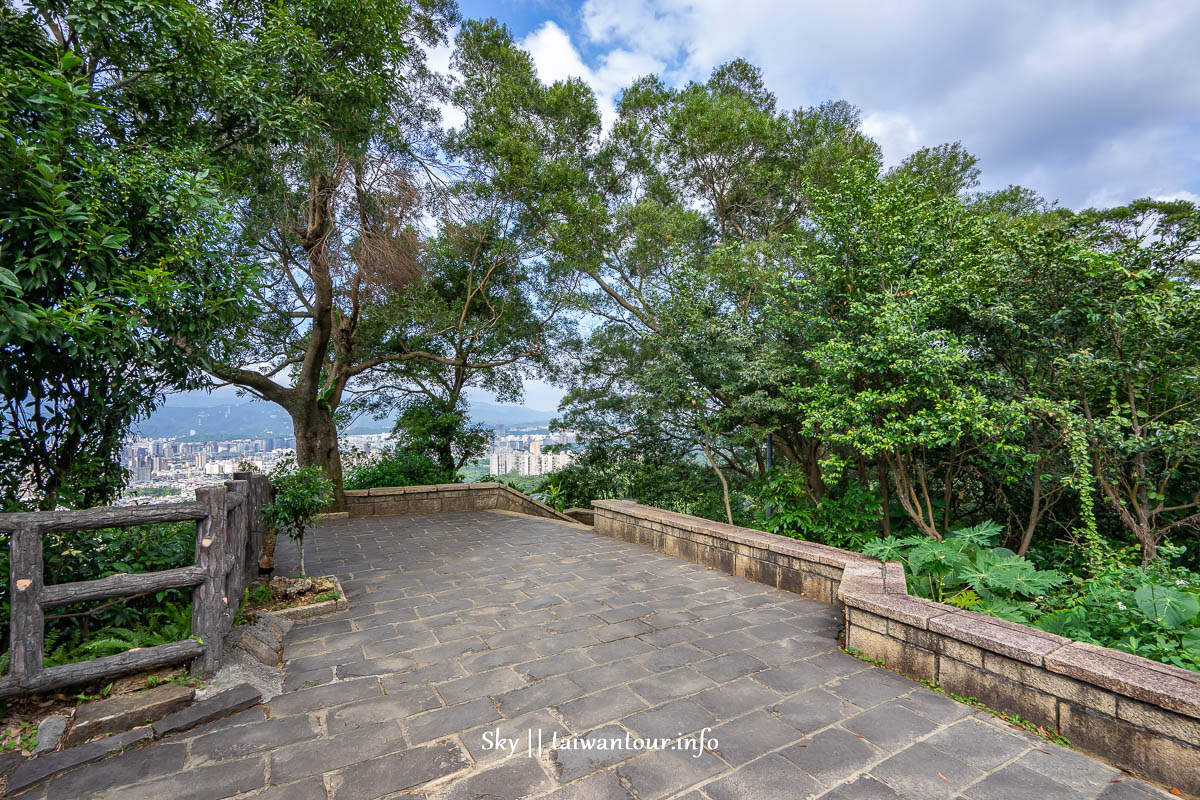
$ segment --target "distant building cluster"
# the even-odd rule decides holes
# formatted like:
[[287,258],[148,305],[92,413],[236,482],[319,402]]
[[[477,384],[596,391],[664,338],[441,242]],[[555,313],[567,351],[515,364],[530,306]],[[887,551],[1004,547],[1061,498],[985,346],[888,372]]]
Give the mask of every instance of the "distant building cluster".
[[[130,475],[129,485],[132,489],[161,487],[180,488],[185,494],[188,490],[213,483],[214,477],[229,476],[245,463],[260,471],[269,472],[283,459],[295,453],[296,440],[291,436],[197,442],[170,439],[150,439],[129,441],[121,450],[121,462]],[[384,446],[389,434],[341,436],[343,447],[356,449],[365,454],[370,454]]]
[[[129,488],[134,489],[179,489],[185,496],[196,488],[229,478],[243,464],[249,464],[259,471],[270,472],[281,460],[294,455],[296,442],[292,435],[251,439],[239,439],[219,441],[182,441],[177,438],[140,439],[128,441],[121,450],[121,464],[129,473]],[[577,455],[569,448],[577,442],[576,432],[567,431],[551,433],[543,426],[514,427],[501,425],[497,427],[490,454],[490,473],[495,474],[542,475],[568,466]],[[393,444],[391,433],[343,435],[340,439],[343,457],[370,462]],[[547,452],[552,448],[560,452]]]
[[490,471],[494,476],[515,473],[522,475],[542,475],[566,467],[575,459],[576,455],[572,450],[564,448],[557,452],[546,452],[553,445],[573,445],[577,439],[574,432],[566,431],[552,434],[528,433],[498,434],[494,440],[490,458]]

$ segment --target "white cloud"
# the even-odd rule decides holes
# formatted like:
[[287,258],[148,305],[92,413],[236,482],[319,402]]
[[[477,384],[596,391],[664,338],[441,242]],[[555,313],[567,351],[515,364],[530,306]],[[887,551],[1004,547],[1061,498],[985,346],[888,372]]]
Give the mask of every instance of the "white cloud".
[[706,0],[586,0],[580,12],[585,51],[601,54],[585,61],[564,30],[550,22],[526,40],[540,67],[567,64],[594,87],[608,107],[627,79],[653,71],[674,83],[704,79],[714,66],[740,55],[760,66],[783,107],[797,107],[841,97],[863,108],[866,130],[879,140],[889,163],[895,163],[917,147],[958,140],[980,157],[985,187],[1023,183],[1073,208],[1095,202],[1117,203],[1159,192],[1200,191],[1200,62],[1194,44],[1200,37],[1200,6],[1161,0],[1059,4],[1025,0],[992,5],[923,0],[892,4],[855,0],[839,3]]
[[903,114],[886,112],[877,112],[865,115],[862,122],[863,131],[878,143],[883,151],[888,166],[894,166],[902,160],[903,156],[925,145],[921,134],[912,120]]
[[548,21],[528,35],[520,42],[520,46],[532,55],[540,78],[547,83],[561,81],[571,77],[582,78],[590,83],[594,81],[593,71],[583,64],[582,58],[571,42],[570,37],[554,22]]
[[1200,204],[1200,194],[1194,193],[1189,191],[1176,189],[1178,190],[1162,190],[1150,193],[1151,196],[1159,200],[1182,200],[1190,202],[1194,204]]
[[608,127],[616,118],[615,105],[618,93],[640,76],[661,72],[665,63],[649,54],[620,48],[616,48],[602,55],[594,68],[587,66],[567,33],[553,21],[547,21],[524,38],[519,44],[532,56],[540,79],[548,83],[560,81],[575,77],[583,79],[595,90],[604,125]]

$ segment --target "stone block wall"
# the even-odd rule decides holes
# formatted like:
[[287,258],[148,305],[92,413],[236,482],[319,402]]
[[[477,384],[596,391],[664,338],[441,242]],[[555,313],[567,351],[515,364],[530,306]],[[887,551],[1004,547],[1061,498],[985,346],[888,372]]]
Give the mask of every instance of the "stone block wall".
[[1137,775],[1200,797],[1200,674],[1117,651],[1071,640],[1025,626],[908,595],[903,567],[839,549],[723,524],[624,501],[594,501],[596,531],[837,606],[843,610],[846,646],[881,660],[891,669],[917,679],[931,681],[960,696],[976,698],[994,708],[1019,715],[1066,736],[1077,749],[1102,758]]
[[563,514],[582,524],[590,526],[594,524],[594,511],[589,508],[579,508],[568,508],[564,509]]
[[684,515],[626,501],[598,500],[592,502],[596,531],[752,580],[780,588],[829,604],[834,603],[843,571],[847,566],[856,564],[871,565],[879,562],[857,553]]
[[498,483],[473,483],[469,484],[445,484],[418,486],[373,488],[368,490],[349,490],[345,492],[346,510],[351,517],[485,510],[505,510],[572,523],[570,518],[506,485]]

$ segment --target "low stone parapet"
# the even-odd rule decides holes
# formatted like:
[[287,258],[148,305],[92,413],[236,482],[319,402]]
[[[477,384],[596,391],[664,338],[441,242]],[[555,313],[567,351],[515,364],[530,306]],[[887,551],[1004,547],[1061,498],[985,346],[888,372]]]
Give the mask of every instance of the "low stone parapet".
[[568,522],[574,520],[504,484],[489,483],[449,484],[397,487],[383,487],[364,490],[346,490],[345,495],[345,509],[351,517],[489,510],[510,511]]
[[994,708],[1019,715],[1067,737],[1075,747],[1139,775],[1200,797],[1200,674],[1122,652],[1066,639],[1028,626],[960,609],[908,595],[902,564],[886,563],[853,552],[724,524],[628,502],[594,500],[596,531],[843,608],[846,647],[883,661],[890,668],[914,678],[930,681],[957,695],[976,698]]
[[877,565],[878,561],[857,553],[667,511],[626,501],[596,500],[593,505],[595,511],[594,526],[598,532],[610,535],[758,582],[778,587],[829,604],[835,603],[837,589],[844,569],[852,564]]

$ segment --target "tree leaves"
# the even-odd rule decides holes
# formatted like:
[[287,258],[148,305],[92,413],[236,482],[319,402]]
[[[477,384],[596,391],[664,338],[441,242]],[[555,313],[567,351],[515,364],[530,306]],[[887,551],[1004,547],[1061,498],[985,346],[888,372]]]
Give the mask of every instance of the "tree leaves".
[[[80,67],[86,60],[47,39],[41,20],[6,9],[0,17],[0,39],[23,39],[23,49],[4,49],[0,67],[0,181],[6,188],[0,207],[0,298],[7,324],[0,333],[0,505],[7,507],[89,505],[109,499],[125,480],[116,454],[131,423],[152,409],[163,390],[194,385],[195,372],[175,343],[180,336],[209,337],[228,319],[228,299],[238,294],[245,272],[217,246],[227,235],[227,218],[212,182],[197,176],[197,151],[186,138],[142,138],[134,125],[115,137],[113,126],[123,110],[98,101]],[[94,21],[74,17],[71,46],[92,51],[93,62],[107,64],[121,37],[90,38]],[[72,13],[58,7],[48,14]]]

